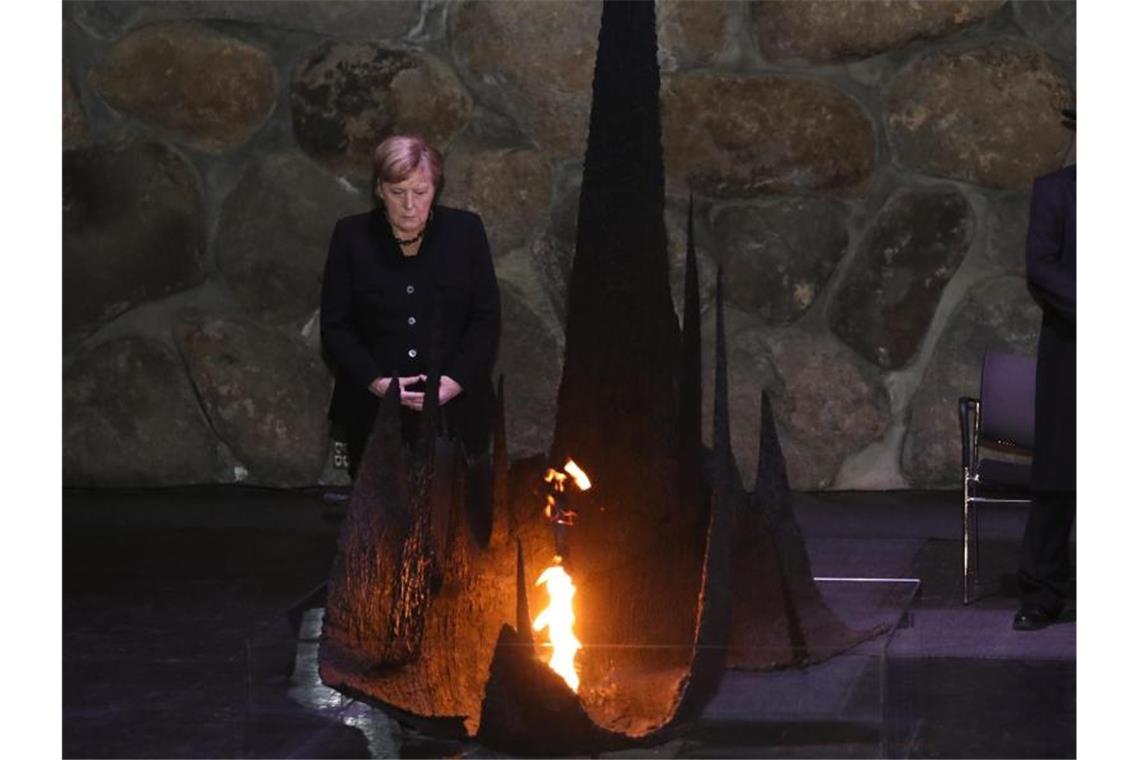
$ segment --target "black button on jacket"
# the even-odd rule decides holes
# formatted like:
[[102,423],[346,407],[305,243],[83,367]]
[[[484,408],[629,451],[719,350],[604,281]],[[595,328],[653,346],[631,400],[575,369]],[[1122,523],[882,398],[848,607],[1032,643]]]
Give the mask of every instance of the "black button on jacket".
[[416,256],[404,257],[381,210],[343,218],[337,222],[331,238],[322,287],[321,314],[321,339],[336,368],[337,382],[328,416],[350,430],[371,429],[379,399],[367,389],[376,378],[427,374],[433,350],[433,325],[437,323],[442,373],[457,381],[464,391],[443,408],[449,428],[463,438],[469,454],[485,450],[493,412],[491,374],[498,343],[500,312],[498,288],[482,219],[474,213],[436,205]]

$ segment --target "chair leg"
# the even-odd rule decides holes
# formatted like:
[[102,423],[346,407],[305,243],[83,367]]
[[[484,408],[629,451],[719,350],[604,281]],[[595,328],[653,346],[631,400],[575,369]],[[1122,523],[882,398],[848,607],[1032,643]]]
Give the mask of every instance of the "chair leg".
[[980,541],[980,518],[977,505],[972,502],[970,512],[971,540],[972,555],[971,560],[971,583],[973,592],[971,602],[977,598],[976,593],[980,589],[982,582],[981,546]]
[[971,575],[971,556],[973,547],[971,545],[971,529],[970,525],[971,513],[970,491],[969,486],[968,473],[965,473],[963,483],[962,522],[962,582],[963,604],[968,605],[971,601],[970,589]]

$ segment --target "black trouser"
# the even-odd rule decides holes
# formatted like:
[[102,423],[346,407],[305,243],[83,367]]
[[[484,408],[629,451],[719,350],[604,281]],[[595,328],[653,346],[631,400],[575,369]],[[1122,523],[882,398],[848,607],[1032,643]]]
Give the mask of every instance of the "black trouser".
[[1071,491],[1037,492],[1031,506],[1021,546],[1018,576],[1022,606],[1040,606],[1053,616],[1062,612],[1072,579],[1072,565],[1069,554],[1069,539],[1075,515],[1076,493]]

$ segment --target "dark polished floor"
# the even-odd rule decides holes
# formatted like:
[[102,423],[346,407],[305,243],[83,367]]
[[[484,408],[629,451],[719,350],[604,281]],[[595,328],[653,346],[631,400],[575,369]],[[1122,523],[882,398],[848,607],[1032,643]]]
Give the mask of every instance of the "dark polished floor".
[[[315,638],[319,633],[321,590],[335,551],[339,512],[320,493],[218,488],[139,492],[65,492],[63,551],[63,750],[66,757],[275,757],[496,756],[474,744],[440,743],[402,727],[379,711],[326,690],[315,677]],[[958,503],[955,493],[798,494],[796,510],[820,588],[835,611],[855,626],[889,621],[891,631],[815,668],[764,674],[727,673],[701,721],[667,744],[616,756],[680,757],[1074,757],[1076,752],[1076,623],[1072,607],[1061,624],[1036,633],[1012,632],[1014,558],[1024,514],[1017,508],[994,509],[983,516],[982,536],[989,595],[963,608],[958,583]]]

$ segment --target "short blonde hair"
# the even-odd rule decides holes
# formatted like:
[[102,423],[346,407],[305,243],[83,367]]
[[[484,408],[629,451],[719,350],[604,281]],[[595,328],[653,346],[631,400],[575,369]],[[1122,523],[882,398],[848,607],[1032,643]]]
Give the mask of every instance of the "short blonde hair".
[[403,181],[422,166],[426,167],[436,194],[441,190],[443,183],[443,158],[439,151],[418,135],[394,135],[385,139],[374,149],[372,157],[374,184],[380,182],[395,183]]

